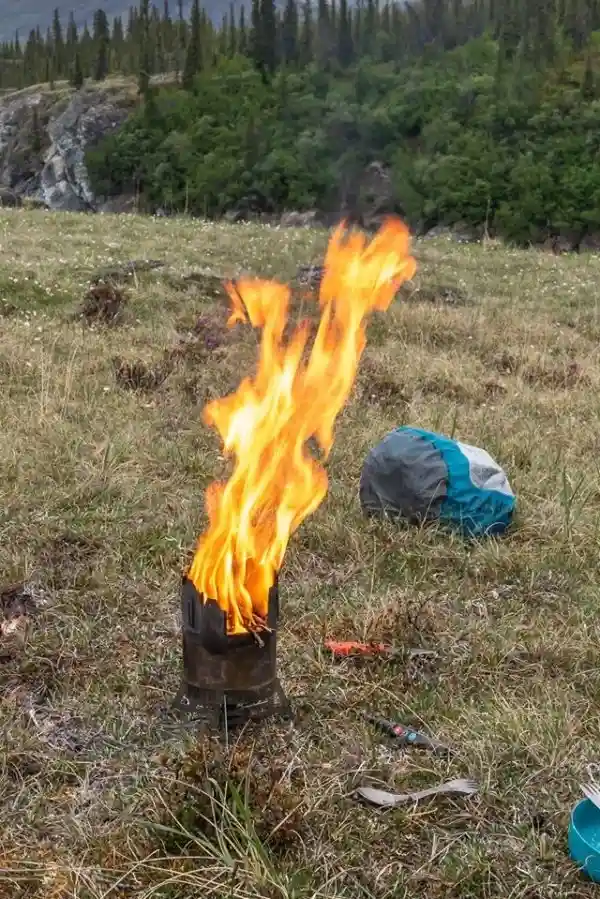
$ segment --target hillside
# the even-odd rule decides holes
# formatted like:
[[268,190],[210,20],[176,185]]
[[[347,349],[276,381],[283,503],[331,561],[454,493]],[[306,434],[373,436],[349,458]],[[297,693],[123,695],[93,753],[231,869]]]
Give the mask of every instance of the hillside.
[[[600,440],[598,291],[600,260],[596,255],[560,257],[488,243],[462,247],[443,240],[417,242],[416,291],[374,320],[355,391],[337,426],[326,501],[292,539],[281,580],[280,675],[297,711],[295,726],[272,723],[246,732],[228,748],[161,729],[158,714],[177,689],[181,670],[178,594],[182,567],[203,524],[203,489],[224,471],[218,442],[201,420],[205,400],[232,391],[256,359],[256,334],[249,328],[224,329],[225,305],[214,279],[243,272],[292,279],[298,265],[321,259],[326,232],[209,224],[183,219],[62,215],[0,211],[0,456],[2,463],[0,586],[25,580],[23,613],[14,612],[4,591],[0,673],[3,776],[0,789],[1,897],[13,899],[227,895],[236,899],[335,899],[427,896],[437,899],[589,899],[596,894],[566,856],[568,816],[600,740],[600,658],[597,448]],[[387,431],[403,423],[441,430],[487,448],[505,467],[520,504],[514,533],[502,541],[467,544],[438,531],[385,527],[360,516],[357,484],[365,454]],[[368,778],[401,789],[427,785],[452,777],[474,777],[482,786],[476,798],[435,801],[379,814],[352,801],[351,788]],[[113,328],[72,320],[96,271],[135,259],[163,261],[164,267],[137,273],[124,288],[128,303]],[[365,712],[396,717],[426,729],[459,751],[450,761],[413,750],[396,753],[360,719]],[[437,652],[434,658],[361,665],[333,661],[322,652],[322,638],[384,640]]]
[[[588,94],[582,55],[569,52],[560,71],[526,69],[526,76],[510,72],[497,80],[500,45],[486,36],[446,53],[435,53],[396,69],[388,64],[358,63],[347,70],[327,72],[309,67],[296,71],[279,70],[267,85],[248,60],[222,60],[217,68],[198,74],[192,91],[170,89],[154,96],[152,106],[142,108],[118,131],[87,156],[92,183],[100,194],[140,192],[149,209],[161,207],[203,215],[279,213],[287,209],[316,209],[326,214],[375,208],[400,211],[419,232],[450,225],[468,237],[492,234],[521,244],[544,243],[563,249],[586,249],[600,247],[600,174],[597,135],[600,122],[600,100]],[[384,175],[374,186],[365,175],[374,164]],[[588,64],[600,64],[600,50],[594,45]],[[237,98],[243,93],[247,101],[241,107]]]

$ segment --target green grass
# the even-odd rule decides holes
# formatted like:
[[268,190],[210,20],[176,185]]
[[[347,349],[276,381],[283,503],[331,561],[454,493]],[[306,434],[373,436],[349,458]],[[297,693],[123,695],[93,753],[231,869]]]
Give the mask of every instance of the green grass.
[[[245,330],[223,339],[223,303],[181,277],[198,268],[224,277],[245,271],[291,279],[298,265],[321,258],[326,233],[110,216],[87,217],[4,210],[0,215],[0,296],[13,312],[0,318],[0,485],[0,584],[25,579],[37,603],[26,633],[0,643],[2,774],[0,785],[0,896],[4,899],[186,899],[205,895],[241,899],[324,899],[427,896],[431,899],[558,899],[593,896],[596,889],[579,877],[566,852],[567,818],[600,740],[600,629],[598,613],[600,386],[598,291],[600,259],[510,250],[495,244],[461,247],[445,241],[417,243],[417,292],[375,320],[353,396],[339,420],[326,501],[292,539],[282,580],[281,677],[298,713],[294,728],[273,722],[244,734],[232,747],[160,731],[157,712],[175,693],[181,671],[178,601],[179,574],[204,524],[203,491],[221,468],[216,437],[202,425],[203,401],[233,388],[256,357],[256,340]],[[438,429],[487,448],[505,466],[520,502],[516,529],[505,541],[471,544],[431,530],[402,530],[363,520],[356,494],[362,461],[372,444],[400,422]],[[72,318],[96,269],[146,257],[164,260],[165,268],[139,274],[125,289],[128,301],[118,328],[88,328]],[[483,785],[475,800],[441,800],[380,815],[353,802],[351,788],[368,780],[404,789],[448,777],[474,777]],[[320,651],[323,637],[383,639],[439,651],[435,662],[356,667],[332,662]],[[361,722],[362,711],[379,712],[424,726],[459,750],[450,763],[414,752],[394,752]],[[115,378],[115,359],[153,369],[174,358],[157,389],[126,390]],[[212,350],[197,345],[176,358],[171,350],[202,313],[223,340]],[[447,289],[460,303],[430,302]]]

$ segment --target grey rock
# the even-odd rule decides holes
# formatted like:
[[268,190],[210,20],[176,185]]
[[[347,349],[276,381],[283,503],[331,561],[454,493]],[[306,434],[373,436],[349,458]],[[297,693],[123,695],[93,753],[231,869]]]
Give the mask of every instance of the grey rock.
[[452,237],[451,229],[447,226],[438,224],[427,230],[422,239],[430,240],[428,239],[438,239],[442,238],[450,240]]
[[456,223],[454,226],[448,226],[439,224],[426,231],[422,238],[427,239],[445,239],[460,243],[475,243],[480,241],[483,236],[483,228],[476,228],[465,223]]
[[138,197],[131,195],[123,194],[97,202],[97,212],[107,214],[136,214],[139,210],[139,206]]
[[600,232],[593,232],[585,235],[581,240],[579,247],[580,252],[600,252]]
[[475,243],[481,241],[483,234],[483,227],[478,228],[462,222],[459,222],[454,225],[451,230],[453,240],[459,243]]
[[550,235],[541,243],[542,249],[553,253],[556,255],[577,251],[580,247],[580,235],[574,232],[566,232],[558,234]]
[[29,198],[52,210],[77,211],[96,211],[102,203],[93,194],[85,163],[85,150],[119,128],[130,114],[135,101],[129,96],[100,86],[71,92],[34,89],[4,96],[0,101],[0,189],[8,189],[19,198]]
[[304,227],[308,228],[317,226],[319,223],[318,218],[318,214],[316,210],[310,210],[305,212],[291,211],[286,212],[281,216],[280,223],[282,227]]
[[235,224],[244,221],[244,214],[241,210],[237,209],[230,209],[225,212],[223,217],[225,221],[229,224]]

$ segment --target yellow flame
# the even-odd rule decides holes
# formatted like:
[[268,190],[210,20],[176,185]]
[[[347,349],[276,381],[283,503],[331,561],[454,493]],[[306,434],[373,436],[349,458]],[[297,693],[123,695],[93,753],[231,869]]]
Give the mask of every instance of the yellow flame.
[[226,613],[228,633],[242,633],[263,628],[267,614],[269,590],[283,562],[289,539],[305,518],[316,510],[327,493],[328,481],[324,467],[308,452],[307,442],[314,437],[327,457],[333,445],[335,420],[350,395],[366,340],[366,319],[371,312],[388,308],[402,282],[413,277],[417,263],[409,253],[410,235],[403,222],[389,218],[369,244],[360,232],[348,233],[341,224],[329,242],[319,299],[322,314],[311,350],[307,349],[311,328],[306,321],[297,326],[288,340],[283,339],[290,308],[290,288],[274,282],[248,280],[226,285],[233,305],[229,324],[247,320],[262,331],[257,375],[243,379],[235,393],[207,404],[203,420],[219,432],[226,453],[235,460],[229,481],[212,483],[205,494],[209,525],[200,539],[188,576],[203,597],[214,599]]

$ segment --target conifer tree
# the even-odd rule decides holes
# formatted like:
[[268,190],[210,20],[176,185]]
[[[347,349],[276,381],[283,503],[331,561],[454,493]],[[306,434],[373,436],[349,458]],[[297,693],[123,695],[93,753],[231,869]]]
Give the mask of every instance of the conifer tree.
[[357,55],[360,56],[362,53],[364,33],[364,21],[362,1],[355,8],[348,8],[348,14],[350,21],[350,30],[352,37],[352,43]]
[[518,4],[521,0],[504,0],[501,10],[500,23],[499,48],[499,56],[501,61],[506,60],[512,60],[516,53],[521,38],[520,9]]
[[237,47],[238,51],[241,55],[246,55],[248,51],[248,39],[246,27],[245,12],[245,7],[241,6],[239,19]]
[[378,13],[378,9],[375,0],[367,0],[367,5],[364,20],[364,26],[361,45],[361,52],[370,55],[374,53],[375,48]]
[[261,70],[269,75],[273,74],[277,66],[277,17],[276,13],[275,0],[260,0],[260,11],[262,51]]
[[295,65],[298,60],[298,12],[296,0],[286,0],[282,21],[282,51],[284,60],[287,65]]
[[309,65],[313,58],[313,13],[311,0],[304,0],[302,10],[302,20],[299,53],[302,66]]
[[53,16],[53,21],[51,38],[52,42],[52,52],[54,63],[54,67],[55,73],[59,76],[65,73],[65,49],[63,37],[62,26],[60,19],[59,9],[55,8]]
[[332,35],[332,29],[330,15],[330,7],[327,0],[318,0],[316,47],[317,62],[321,68],[327,68],[332,50],[333,46]]
[[77,90],[83,87],[84,81],[83,69],[82,69],[80,52],[76,49],[71,80],[71,85]]
[[84,76],[90,75],[93,73],[95,57],[94,50],[94,43],[86,20],[81,35],[79,45],[80,54]]
[[354,54],[354,48],[350,15],[348,8],[347,0],[340,0],[339,13],[338,38],[338,59],[342,67],[347,67],[352,63]]
[[110,40],[108,20],[106,14],[103,9],[99,9],[94,13],[93,32],[93,40],[95,52],[94,69],[94,80],[101,81],[106,78],[109,70],[109,48]]
[[41,78],[40,66],[41,48],[38,43],[37,34],[35,30],[31,30],[23,52],[23,74],[24,82],[28,84],[34,83]]
[[589,48],[585,56],[585,60],[583,76],[581,87],[581,93],[584,99],[589,100],[593,100],[596,95],[596,81],[592,58]]
[[252,0],[251,15],[250,56],[256,68],[266,81],[273,74],[277,65],[277,18],[274,0]]
[[65,52],[65,63],[72,77],[76,53],[78,48],[79,38],[78,31],[73,13],[70,13],[66,31]]
[[202,51],[202,44],[201,21],[199,0],[193,0],[190,27],[190,37],[186,52],[182,81],[183,87],[187,90],[191,90],[194,85],[195,76],[201,71],[203,66]]
[[147,96],[149,90],[151,70],[150,45],[149,0],[141,0],[139,17],[140,27],[140,39],[141,43],[140,54],[140,63],[138,75],[138,91],[140,95]]
[[567,35],[572,42],[576,50],[580,50],[584,45],[588,31],[587,27],[590,5],[589,0],[565,0],[564,9],[564,28]]
[[48,85],[50,90],[54,90],[55,85],[54,82],[54,75],[52,59],[50,53],[46,52],[45,55],[45,73],[44,80]]
[[229,19],[228,15],[224,15],[221,22],[221,26],[218,33],[218,55],[223,58],[228,56],[229,42]]
[[182,74],[184,65],[186,51],[187,37],[187,29],[183,9],[183,0],[178,0],[178,15],[175,42],[175,59],[176,79],[179,80]]
[[173,22],[171,17],[169,0],[164,0],[162,21],[160,27],[161,60],[159,65],[157,61],[157,67],[158,71],[165,71],[173,68],[174,40],[174,29]]
[[227,40],[227,54],[230,58],[236,55],[238,48],[238,43],[235,16],[235,11],[234,4],[230,2],[229,9],[229,14],[227,26],[228,35]]
[[256,67],[259,68],[262,57],[262,38],[261,21],[260,0],[251,0],[251,23],[249,41],[249,54]]
[[123,29],[122,17],[118,16],[113,20],[110,51],[111,63],[111,68],[121,71],[127,71],[127,56],[125,42],[125,37]]

